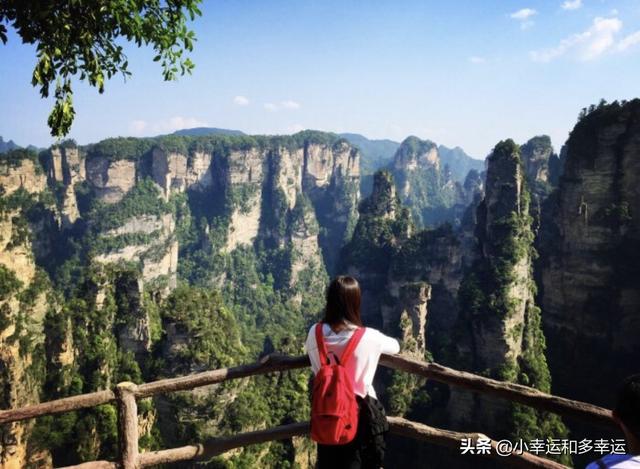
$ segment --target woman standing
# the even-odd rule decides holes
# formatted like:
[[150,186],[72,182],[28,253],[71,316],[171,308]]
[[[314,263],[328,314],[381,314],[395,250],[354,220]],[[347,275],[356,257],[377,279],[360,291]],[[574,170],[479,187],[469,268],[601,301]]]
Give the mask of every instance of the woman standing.
[[[388,429],[383,407],[378,401],[372,384],[380,355],[384,353],[390,354],[399,353],[399,344],[397,340],[387,336],[375,329],[363,327],[360,316],[361,291],[356,279],[346,276],[340,276],[332,280],[327,290],[326,306],[323,321],[311,327],[305,345],[306,352],[309,356],[313,373],[317,375],[321,367],[321,355],[331,364],[341,364],[352,383],[358,406],[358,422],[355,438],[347,444],[318,444],[318,469],[377,469],[382,467],[385,447],[384,435]],[[347,360],[341,360],[349,342],[357,331],[357,345],[346,352]],[[317,342],[321,336],[322,344]]]

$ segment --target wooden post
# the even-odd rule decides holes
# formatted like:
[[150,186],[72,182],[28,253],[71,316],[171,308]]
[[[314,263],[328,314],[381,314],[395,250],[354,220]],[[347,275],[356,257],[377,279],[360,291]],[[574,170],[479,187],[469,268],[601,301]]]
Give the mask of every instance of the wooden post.
[[137,389],[137,385],[131,382],[122,382],[117,385],[115,392],[117,401],[118,413],[119,455],[119,461],[122,469],[137,469],[139,465],[138,436],[138,426],[137,405],[135,395]]

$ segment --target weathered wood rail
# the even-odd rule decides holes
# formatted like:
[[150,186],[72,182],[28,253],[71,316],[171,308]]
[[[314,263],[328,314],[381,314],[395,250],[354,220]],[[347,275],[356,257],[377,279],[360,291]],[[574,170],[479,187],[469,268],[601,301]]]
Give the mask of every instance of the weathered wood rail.
[[[309,430],[308,422],[298,423],[221,438],[216,438],[199,444],[151,452],[139,453],[138,442],[138,424],[136,400],[164,393],[188,390],[229,380],[255,375],[301,368],[309,366],[308,356],[291,357],[272,353],[255,363],[203,372],[181,377],[160,380],[138,385],[131,383],[119,383],[114,391],[105,390],[14,409],[0,410],[0,424],[93,407],[116,401],[118,412],[119,458],[117,462],[93,461],[70,467],[79,468],[110,468],[131,469],[167,463],[197,459],[204,460],[234,448],[270,441],[305,435]],[[610,410],[590,404],[544,393],[529,387],[495,380],[450,368],[434,363],[427,363],[397,355],[383,355],[380,362],[383,366],[411,373],[451,385],[528,405],[535,408],[581,419],[588,422],[616,428]],[[397,417],[389,417],[390,433],[457,449],[462,438],[489,438],[479,433],[461,433],[436,428]],[[513,454],[508,457],[509,464],[516,467],[563,468],[567,466],[525,452],[521,454]],[[487,457],[503,458],[492,451]]]

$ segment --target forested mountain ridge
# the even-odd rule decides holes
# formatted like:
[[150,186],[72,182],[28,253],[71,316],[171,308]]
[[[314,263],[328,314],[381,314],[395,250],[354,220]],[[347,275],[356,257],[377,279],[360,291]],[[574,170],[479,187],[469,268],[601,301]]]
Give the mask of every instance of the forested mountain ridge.
[[400,143],[389,140],[370,140],[360,134],[339,134],[361,150],[362,156],[360,192],[363,198],[371,194],[373,186],[373,173],[382,168],[392,173],[403,203],[411,209],[414,222],[421,227],[435,227],[445,222],[456,225],[460,223],[465,207],[469,204],[477,186],[482,184],[480,174],[484,169],[484,162],[469,156],[460,147],[450,148],[411,136]]
[[[563,172],[558,189],[543,208],[549,214],[541,226],[539,282],[543,320],[549,343],[549,361],[560,392],[603,405],[611,402],[615,390],[608,383],[616,383],[629,374],[638,372],[640,349],[637,332],[640,327],[640,258],[640,145],[640,99],[628,102],[604,104],[585,109],[566,143]],[[597,379],[593,379],[593,369],[599,370]]]
[[479,173],[473,166],[484,167],[483,161],[475,160],[478,164],[468,165],[473,168],[463,174],[461,181],[454,177],[450,167],[444,158],[453,155],[462,158],[458,153],[439,147],[431,140],[423,140],[411,135],[405,139],[396,152],[393,160],[388,167],[396,183],[400,200],[410,208],[413,220],[420,227],[436,227],[446,222],[459,226],[465,209],[469,204],[477,188],[482,185]]
[[[487,161],[486,176],[472,169],[462,184],[445,178],[439,148],[431,142],[410,138],[396,154],[398,166],[374,174],[371,195],[360,201],[361,152],[339,135],[308,131],[284,137],[227,136],[168,136],[146,139],[118,138],[82,147],[67,141],[39,154],[17,149],[0,157],[0,375],[3,407],[12,407],[105,388],[125,379],[138,382],[251,361],[271,350],[298,355],[308,326],[319,317],[328,275],[350,272],[362,282],[364,321],[400,339],[404,354],[610,406],[617,379],[631,371],[639,356],[632,334],[637,317],[638,273],[633,267],[640,244],[635,225],[638,197],[638,101],[597,106],[584,113],[559,157],[546,136],[537,136],[520,146],[507,139],[497,144]],[[308,369],[231,382],[194,393],[182,393],[139,402],[143,449],[182,445],[214,436],[308,419]],[[382,371],[376,386],[390,413],[447,428],[482,431],[494,437],[533,437],[566,435],[566,429],[556,417],[467,394],[402,374]],[[112,406],[2,427],[0,457],[6,467],[61,465],[114,456],[116,415]],[[411,190],[424,183],[420,170],[462,191],[456,223],[424,229],[412,218]],[[211,466],[230,468],[308,466],[314,449],[305,438],[253,446],[216,459]],[[427,460],[437,467],[450,463],[452,455],[418,443],[391,441],[388,456],[408,468]],[[589,370],[576,365],[578,351],[607,372],[600,385],[585,388]],[[601,403],[587,393],[599,392]]]
[[[400,339],[403,353],[504,380],[529,385],[547,392],[551,391],[551,378],[546,361],[540,309],[536,304],[533,274],[534,246],[533,219],[529,212],[530,196],[519,146],[509,139],[496,145],[488,160],[486,186],[477,185],[458,229],[445,225],[435,229],[421,229],[413,226],[408,208],[403,205],[391,173],[386,171],[375,174],[373,193],[360,204],[360,216],[352,239],[343,250],[344,270],[360,279],[363,290],[363,311],[367,322]],[[525,438],[535,434],[558,438],[567,434],[559,418],[517,405],[509,405],[393,372],[386,380],[385,400],[391,413],[459,430],[472,427],[479,422],[500,438]],[[428,454],[435,467],[453,465],[450,455],[397,441],[392,449],[397,463],[408,467]],[[430,166],[437,168],[436,148],[431,142],[416,141],[399,163],[402,168],[417,168],[416,154],[427,160]]]
[[1,135],[0,138],[0,153],[5,153],[11,150],[20,148],[20,146],[16,144],[13,140],[4,141]]
[[[20,149],[3,156],[0,180],[3,189],[2,330],[0,349],[4,408],[106,388],[123,379],[138,381],[240,363],[274,348],[299,354],[305,324],[319,312],[328,269],[332,271],[336,253],[352,231],[358,196],[359,153],[344,140],[330,134],[307,132],[290,137],[165,137],[154,139],[112,139],[80,148],[70,141],[38,155]],[[177,444],[256,425],[275,425],[287,419],[301,420],[308,407],[305,379],[301,373],[283,373],[276,377],[261,377],[249,383],[229,383],[194,395],[187,393],[141,403],[141,418],[146,423],[140,444],[147,448]],[[2,464],[60,465],[86,459],[112,457],[115,446],[115,414],[111,406],[3,428]],[[235,457],[241,468],[258,464],[272,465],[287,454],[306,457],[302,446],[297,451],[285,442],[250,448]],[[278,380],[277,392],[264,392],[273,386],[273,378]]]
[[485,168],[485,160],[476,158],[469,155],[461,148],[457,146],[452,148],[442,145],[438,145],[438,152],[444,167],[448,167],[448,171],[450,171],[452,179],[459,182],[463,182],[469,172],[475,170],[475,171],[482,172]]

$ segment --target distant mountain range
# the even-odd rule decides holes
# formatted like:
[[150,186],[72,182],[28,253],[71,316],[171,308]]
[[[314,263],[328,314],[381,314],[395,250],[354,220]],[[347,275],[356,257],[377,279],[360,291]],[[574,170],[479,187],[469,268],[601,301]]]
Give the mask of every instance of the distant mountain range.
[[[347,133],[343,133],[339,135],[347,140],[352,144],[360,149],[362,154],[361,169],[363,174],[371,174],[377,170],[389,165],[392,161],[396,152],[401,144],[398,142],[386,139],[380,140],[372,140],[360,134]],[[469,171],[473,169],[481,172],[484,168],[484,160],[477,159],[470,156],[460,147],[449,148],[440,144],[437,149],[438,153],[443,169],[448,166],[451,177],[454,181],[463,182]]]
[[358,147],[361,151],[362,156],[361,165],[361,170],[363,174],[372,174],[377,170],[389,164],[393,158],[401,143],[387,139],[369,139],[361,134],[349,133],[343,133],[339,135],[344,138],[353,145]]
[[[354,133],[340,133],[338,135],[360,149],[362,154],[361,167],[362,174],[367,175],[372,174],[377,170],[390,164],[396,152],[400,146],[400,143],[389,139],[370,139],[360,134]],[[484,161],[470,156],[460,147],[449,148],[440,144],[438,151],[443,168],[448,166],[453,180],[463,182],[469,171],[473,169],[480,171],[484,170]],[[239,136],[248,134],[238,130],[205,127],[177,130],[171,135],[190,136],[221,135]]]
[[196,128],[184,129],[178,130],[172,133],[172,135],[187,136],[195,136],[218,135],[224,135],[237,136],[248,135],[241,131],[237,130],[227,129],[208,127],[198,127]]
[[[395,154],[401,143],[388,139],[370,139],[360,134],[352,133],[341,133],[337,134],[361,150],[361,170],[363,175],[371,175],[377,170],[387,166],[392,162]],[[484,170],[484,161],[469,156],[461,147],[449,148],[440,144],[438,151],[443,168],[448,166],[451,177],[454,181],[463,182],[469,171],[473,169],[480,171]],[[239,130],[210,127],[197,127],[175,131],[171,135],[196,137],[210,135],[221,135],[238,136],[249,135]],[[15,149],[24,148],[11,140],[5,141],[0,136],[0,154]],[[37,147],[30,145],[26,148],[40,151]]]
[[0,137],[0,153],[4,153],[12,150],[15,149],[21,148],[20,146],[16,144],[13,140],[4,141],[1,135]]
[[463,182],[470,170],[476,170],[481,173],[485,168],[485,164],[484,160],[477,159],[470,156],[461,148],[457,146],[453,148],[449,148],[440,144],[438,147],[438,153],[441,161],[444,167],[448,166],[453,180]]

